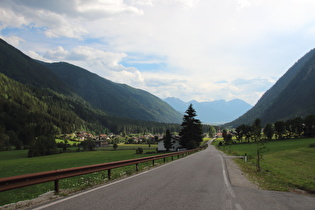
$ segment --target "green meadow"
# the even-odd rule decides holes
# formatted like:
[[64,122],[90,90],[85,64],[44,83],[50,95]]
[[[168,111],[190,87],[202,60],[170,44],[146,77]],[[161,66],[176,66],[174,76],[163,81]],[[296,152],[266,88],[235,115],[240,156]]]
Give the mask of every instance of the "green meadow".
[[[240,166],[243,171],[248,175],[250,179],[258,184],[260,188],[268,190],[287,191],[303,190],[311,193],[315,193],[315,138],[307,138],[305,139],[295,139],[285,140],[269,141],[262,145],[258,145],[254,143],[246,144],[236,144],[217,147],[228,154],[233,155],[242,156],[246,153],[248,156],[248,162],[245,163],[243,159],[234,159]],[[262,151],[261,172],[257,172],[256,167],[257,153],[257,147],[265,147]],[[221,140],[216,140],[214,144],[216,145]]]
[[[137,144],[135,145],[119,145],[116,151],[113,150],[112,146],[107,147],[108,150],[100,149],[95,151],[75,152],[62,153],[53,155],[29,158],[27,155],[28,150],[2,151],[0,153],[0,178],[46,171],[82,166],[116,161],[143,157],[147,156],[158,155],[156,154],[146,154],[146,152],[152,152],[156,151],[157,145],[153,145],[149,146],[144,144]],[[48,183],[45,183],[8,191],[0,192],[0,206],[10,203],[34,198],[47,192],[55,190],[53,181]],[[107,181],[107,171],[106,171],[60,180],[61,193],[66,194],[91,187],[103,183]],[[128,166],[122,168],[112,169],[112,179],[135,173],[135,166]],[[140,170],[150,166],[153,163],[149,162],[147,163],[139,164]],[[143,155],[136,154],[134,148],[138,148],[139,147],[144,149]],[[157,165],[160,161],[156,161]]]

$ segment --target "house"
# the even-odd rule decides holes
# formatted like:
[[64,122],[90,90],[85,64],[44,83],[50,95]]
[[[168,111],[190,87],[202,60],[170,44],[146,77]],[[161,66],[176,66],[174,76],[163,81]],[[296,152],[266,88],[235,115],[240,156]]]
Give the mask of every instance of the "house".
[[[179,151],[177,150],[183,147],[180,145],[180,141],[178,137],[176,136],[172,136],[172,148],[170,148],[170,151]],[[159,139],[158,142],[158,151],[166,151],[166,148],[164,146],[164,139]]]
[[105,134],[101,134],[98,136],[99,137],[95,139],[97,140],[107,140],[110,138]]
[[82,141],[83,141],[89,138],[93,139],[94,137],[92,134],[82,131],[78,132],[76,132],[76,138],[77,138]]
[[95,144],[97,148],[101,147],[105,147],[109,146],[109,141],[107,140],[97,140],[96,139]]
[[222,136],[222,132],[218,132],[217,134],[216,132],[215,138],[221,138]]

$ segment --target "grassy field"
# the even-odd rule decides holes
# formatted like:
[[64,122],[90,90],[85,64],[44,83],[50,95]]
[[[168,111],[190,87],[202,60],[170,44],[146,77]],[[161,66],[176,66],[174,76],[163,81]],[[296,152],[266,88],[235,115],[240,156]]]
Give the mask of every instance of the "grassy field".
[[[27,156],[27,150],[13,151],[4,151],[0,152],[0,178],[26,174],[74,167],[122,160],[138,158],[146,156],[157,155],[155,154],[145,154],[139,155],[135,153],[134,149],[125,150],[108,151],[104,150],[85,152],[77,152],[63,153],[54,155],[29,158]],[[31,199],[54,189],[54,182],[46,183],[3,192],[0,193],[0,206],[9,203],[16,202],[22,200]],[[106,181],[107,172],[105,171],[86,175],[60,180],[60,188],[65,189],[63,192],[72,192],[90,187],[94,185],[100,184]],[[131,174],[135,172],[135,166],[130,166],[122,168],[115,169],[111,172],[114,179],[125,175]],[[138,145],[134,148],[143,147],[145,153],[149,151],[156,151],[156,147],[151,146],[149,150],[148,145],[136,144]],[[153,163],[147,162],[149,163],[139,164],[140,169],[148,166]],[[133,145],[119,145],[122,147],[126,147],[133,148]]]
[[[305,139],[297,139],[273,141],[268,142],[264,144],[265,148],[262,154],[261,166],[262,170],[261,172],[256,172],[256,156],[257,146],[255,143],[247,144],[237,144],[218,147],[222,150],[231,155],[242,155],[247,154],[249,158],[248,162],[245,164],[243,160],[237,159],[236,161],[241,167],[244,172],[248,174],[252,180],[259,184],[262,189],[282,191],[290,191],[298,189],[304,190],[311,193],[315,193],[315,147],[311,147],[310,145],[315,143],[315,138],[309,138]],[[218,140],[213,144],[218,144]]]
[[[73,145],[74,144],[78,144],[81,142],[79,141],[67,140],[67,144]],[[61,139],[56,139],[56,143],[64,143],[65,141]]]

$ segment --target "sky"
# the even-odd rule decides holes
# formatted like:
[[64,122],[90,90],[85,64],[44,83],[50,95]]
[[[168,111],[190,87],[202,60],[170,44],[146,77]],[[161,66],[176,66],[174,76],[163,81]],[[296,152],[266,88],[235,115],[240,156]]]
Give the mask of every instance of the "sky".
[[127,84],[133,87],[145,90],[163,99],[167,97],[176,97],[186,102],[192,100],[205,101],[241,99],[252,105],[299,59],[315,47],[315,0],[309,0],[66,0],[0,0],[0,37],[32,58],[48,62],[57,62],[62,61],[77,65],[112,81]]

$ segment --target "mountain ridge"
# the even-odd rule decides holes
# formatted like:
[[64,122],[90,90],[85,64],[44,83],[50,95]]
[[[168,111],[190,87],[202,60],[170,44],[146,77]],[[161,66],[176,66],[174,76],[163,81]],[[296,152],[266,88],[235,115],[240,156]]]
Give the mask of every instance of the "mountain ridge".
[[302,117],[311,114],[315,114],[315,101],[313,95],[315,91],[315,86],[314,82],[315,76],[315,49],[313,49],[300,58],[292,67],[288,69],[286,73],[268,90],[263,95],[258,101],[253,108],[237,119],[226,124],[226,126],[230,126],[235,127],[241,124],[251,124],[256,118],[260,118],[263,124],[268,123],[272,123],[278,120],[284,120],[296,117]]
[[51,70],[77,94],[90,103],[93,107],[109,113],[115,116],[124,117],[135,119],[151,121],[158,121],[170,123],[178,122],[179,124],[181,118],[180,114],[173,109],[166,103],[152,94],[143,90],[134,88],[127,85],[113,82],[87,70],[77,66],[64,62],[60,62],[56,63],[45,63],[44,65]]
[[180,123],[182,116],[170,106],[161,99],[146,91],[133,88],[127,85],[115,83],[99,76],[87,70],[77,66],[63,62],[55,63],[46,63],[41,61],[37,61],[24,54],[19,50],[8,44],[4,40],[0,39],[0,72],[14,80],[34,88],[47,88],[62,94],[69,95],[77,94],[95,109],[99,109],[108,114],[118,117],[149,121],[172,123]]
[[251,105],[244,101],[240,99],[234,99],[229,101],[221,100],[217,100],[209,102],[199,102],[195,100],[192,100],[188,102],[185,102],[177,98],[173,97],[169,97],[164,99],[167,103],[171,105],[174,109],[183,113],[184,113],[191,103],[195,109],[197,114],[199,118],[203,123],[214,124],[220,124],[231,121],[231,120],[235,119],[244,113],[252,107]]

